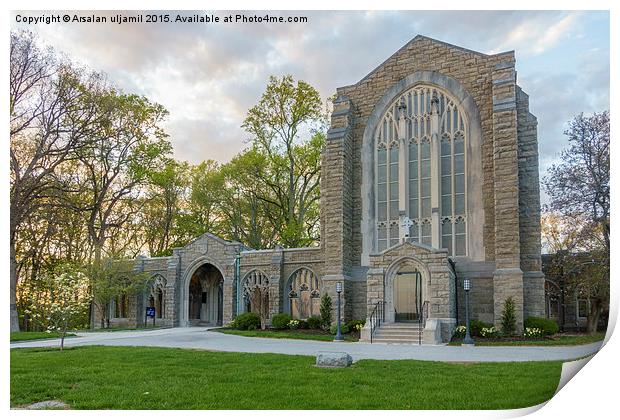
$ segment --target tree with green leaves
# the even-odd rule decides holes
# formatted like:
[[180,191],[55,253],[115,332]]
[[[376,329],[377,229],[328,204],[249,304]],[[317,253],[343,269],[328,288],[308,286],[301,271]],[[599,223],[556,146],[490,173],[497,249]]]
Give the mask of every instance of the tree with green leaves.
[[172,255],[172,247],[181,246],[194,237],[196,233],[195,226],[189,226],[188,218],[189,214],[186,204],[190,188],[191,168],[188,163],[169,159],[161,170],[154,170],[150,177],[150,181],[144,188],[145,197],[138,199],[143,201],[139,214],[140,226],[139,230],[150,256],[161,256]]
[[82,326],[87,319],[86,315],[91,301],[89,280],[83,271],[73,265],[67,264],[59,267],[55,271],[44,276],[43,296],[30,308],[25,311],[35,319],[40,316],[39,322],[46,327],[48,332],[56,332],[60,334],[60,350],[64,350],[64,340],[69,329]]
[[76,151],[76,155],[81,165],[81,170],[71,176],[70,188],[74,191],[86,190],[90,192],[87,201],[77,206],[76,210],[85,212],[87,216],[87,226],[90,240],[93,246],[95,263],[100,261],[110,228],[124,226],[131,217],[131,213],[114,211],[124,201],[134,201],[137,197],[139,188],[148,182],[152,173],[162,169],[172,149],[166,134],[160,125],[168,113],[161,105],[151,102],[145,97],[117,92],[113,89],[108,89],[97,101],[97,107],[103,121],[100,125],[94,141]]
[[321,99],[317,90],[303,80],[295,82],[292,76],[288,75],[280,78],[270,77],[268,85],[258,104],[249,110],[242,126],[251,136],[251,142],[256,151],[265,157],[261,165],[254,168],[254,179],[268,188],[265,192],[258,192],[256,197],[263,202],[271,205],[278,210],[282,226],[279,239],[285,247],[307,246],[316,241],[318,237],[318,219],[315,211],[319,202],[320,152],[325,140],[324,129],[325,116],[323,112]]
[[321,326],[325,329],[329,329],[331,327],[332,319],[332,312],[333,308],[332,301],[331,297],[325,292],[321,298],[320,309]]
[[235,156],[231,161],[221,166],[225,187],[221,192],[220,211],[221,215],[220,232],[229,239],[241,242],[253,249],[260,249],[271,248],[278,245],[280,236],[279,232],[282,227],[280,212],[276,205],[260,198],[269,196],[270,188],[266,185],[257,181],[255,173],[266,164],[266,156],[254,148],[250,148]]
[[[135,271],[135,261],[119,259],[106,258],[101,260],[93,262],[88,269],[88,276],[90,280],[90,289],[92,293],[93,301],[93,308],[90,313],[99,315],[99,321],[101,328],[109,328],[112,315],[111,308],[113,301],[123,296],[130,296],[137,295],[146,290],[147,285],[148,275],[139,271]],[[92,323],[96,322],[93,315],[91,315]]]
[[211,232],[216,234],[220,234],[221,215],[219,211],[224,189],[224,177],[218,163],[213,160],[207,160],[195,166],[191,169],[190,182],[189,206],[195,233],[194,236],[198,236],[205,232]]
[[503,308],[501,316],[501,328],[503,335],[508,336],[513,336],[516,331],[516,313],[514,300],[512,297],[508,297],[504,302]]

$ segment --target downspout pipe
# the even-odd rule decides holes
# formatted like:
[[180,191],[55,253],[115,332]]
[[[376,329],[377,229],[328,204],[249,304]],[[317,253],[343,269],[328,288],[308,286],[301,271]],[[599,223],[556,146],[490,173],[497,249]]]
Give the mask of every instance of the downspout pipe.
[[240,311],[240,295],[241,297],[240,288],[240,255],[238,251],[235,257],[235,273],[234,273],[236,289],[236,307],[233,315],[235,316],[239,315]]
[[459,318],[459,313],[458,292],[458,278],[454,261],[450,258],[448,258],[448,261],[451,267],[454,274],[455,296],[455,306],[456,320],[458,326]]

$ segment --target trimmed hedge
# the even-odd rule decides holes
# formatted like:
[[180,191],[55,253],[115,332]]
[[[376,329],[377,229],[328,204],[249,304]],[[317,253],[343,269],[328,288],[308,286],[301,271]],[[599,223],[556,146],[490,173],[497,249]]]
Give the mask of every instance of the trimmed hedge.
[[[349,328],[346,323],[345,324],[341,324],[341,334],[346,334],[349,332]],[[333,336],[334,335],[337,333],[337,325],[332,325],[330,328],[330,332]]]
[[306,321],[309,329],[320,329],[322,324],[321,318],[317,316],[312,316],[308,318],[307,319]]
[[363,320],[355,319],[347,322],[346,324],[350,332],[351,331],[356,331],[355,326],[359,324],[363,325],[361,326],[365,325],[365,321]]
[[235,318],[231,324],[231,327],[240,330],[253,330],[260,329],[261,323],[259,315],[255,313],[251,312],[247,312],[239,315]]
[[548,336],[556,334],[559,330],[558,323],[554,320],[545,318],[533,317],[528,317],[524,322],[524,328],[537,328],[543,331],[544,336]]
[[273,316],[271,324],[272,328],[279,330],[288,329],[290,325],[288,325],[291,320],[292,319],[290,315],[285,313],[279,313]]
[[489,328],[493,326],[492,324],[489,324],[479,320],[470,320],[470,335],[478,337],[482,337],[481,332],[483,328]]

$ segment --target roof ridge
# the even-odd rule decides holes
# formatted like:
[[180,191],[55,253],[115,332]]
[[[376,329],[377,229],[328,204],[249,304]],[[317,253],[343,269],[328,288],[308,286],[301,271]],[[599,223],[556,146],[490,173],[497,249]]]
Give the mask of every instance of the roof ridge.
[[479,56],[488,57],[501,55],[509,53],[514,53],[514,50],[502,52],[495,54],[487,54],[477,51],[469,49],[453,44],[420,34],[418,34],[407,42],[401,47],[393,53],[372,70],[356,83],[350,85],[342,86],[341,88],[357,85],[361,83],[367,79],[380,68],[391,59],[402,51],[408,47],[413,43],[419,40],[429,40],[433,42],[459,50],[463,52],[474,54]]

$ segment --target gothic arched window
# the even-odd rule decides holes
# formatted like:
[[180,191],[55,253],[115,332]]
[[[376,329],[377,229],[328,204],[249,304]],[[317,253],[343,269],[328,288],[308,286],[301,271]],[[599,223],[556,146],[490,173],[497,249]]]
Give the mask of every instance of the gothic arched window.
[[[451,256],[467,256],[466,167],[467,120],[457,102],[439,88],[419,84],[399,95],[386,110],[375,133],[376,191],[375,213],[376,217],[376,248],[379,252],[397,244],[404,238],[438,248],[446,248]],[[411,223],[405,223],[407,217]]]
[[312,316],[318,316],[320,313],[320,290],[318,277],[310,270],[306,268],[300,268],[290,276],[288,284],[288,296],[290,300],[290,315],[296,319],[305,319]]
[[166,287],[167,281],[162,275],[156,274],[150,281],[150,293],[149,306],[155,307],[156,318],[165,318],[165,305]]
[[251,312],[260,313],[261,311],[268,311],[269,301],[269,279],[264,273],[258,270],[253,270],[247,274],[242,282],[243,298],[246,313],[247,312]]

